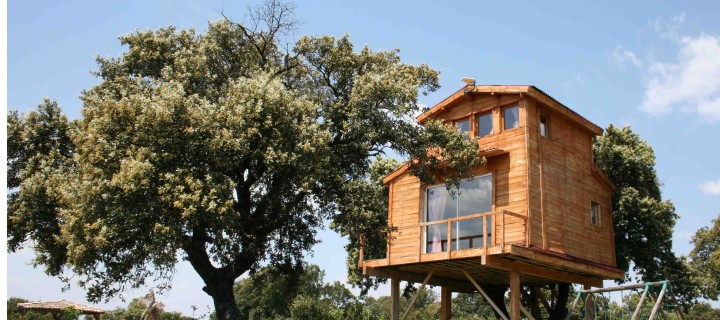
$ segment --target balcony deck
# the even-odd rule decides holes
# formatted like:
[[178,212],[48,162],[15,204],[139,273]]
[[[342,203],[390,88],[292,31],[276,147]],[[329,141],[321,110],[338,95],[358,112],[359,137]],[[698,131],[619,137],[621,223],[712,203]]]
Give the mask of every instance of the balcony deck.
[[[477,281],[484,284],[509,285],[509,270],[516,270],[521,274],[521,283],[540,285],[562,282],[567,283],[577,283],[602,287],[602,279],[622,279],[624,272],[613,267],[556,252],[543,250],[539,248],[528,246],[524,240],[527,225],[525,216],[506,211],[498,211],[418,224],[415,228],[420,228],[420,233],[410,233],[418,238],[419,250],[412,254],[405,253],[399,257],[389,255],[384,259],[362,261],[362,253],[359,267],[368,275],[400,279],[405,281],[422,282],[426,275],[434,272],[430,284],[449,287],[458,292],[471,292],[475,290],[467,280],[464,272],[468,273]],[[481,247],[459,250],[452,250],[456,242],[453,238],[448,247],[448,239],[443,240],[442,252],[425,253],[430,243],[423,237],[423,228],[439,224],[447,226],[447,234],[452,235],[452,229],[456,222],[471,219],[482,219],[483,225],[482,236],[478,235]],[[513,237],[508,236],[507,226],[512,226]]]

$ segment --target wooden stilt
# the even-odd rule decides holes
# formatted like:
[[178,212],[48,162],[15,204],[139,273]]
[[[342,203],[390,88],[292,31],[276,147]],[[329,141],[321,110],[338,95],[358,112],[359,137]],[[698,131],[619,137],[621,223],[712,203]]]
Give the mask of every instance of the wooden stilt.
[[441,303],[440,316],[440,320],[450,320],[451,318],[451,305],[452,291],[447,287],[441,287]]
[[399,293],[399,284],[400,280],[397,278],[392,278],[391,281],[391,307],[390,305],[391,320],[399,320],[400,318]]
[[511,320],[521,320],[521,294],[520,275],[517,270],[510,270],[510,290]]
[[[590,320],[594,319],[594,312],[595,312],[594,308],[593,293],[588,293],[588,296],[585,304],[586,308],[585,319]],[[584,285],[584,290],[590,290],[592,286],[588,285]]]

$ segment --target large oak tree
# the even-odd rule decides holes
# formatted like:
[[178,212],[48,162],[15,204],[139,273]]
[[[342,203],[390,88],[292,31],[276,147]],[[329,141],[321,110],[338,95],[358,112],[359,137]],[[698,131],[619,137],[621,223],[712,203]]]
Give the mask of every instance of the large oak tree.
[[[69,275],[86,289],[91,302],[109,298],[152,279],[168,285],[179,259],[188,261],[205,283],[203,290],[212,297],[219,319],[241,319],[233,294],[234,279],[265,264],[289,267],[300,266],[304,255],[317,242],[316,231],[324,221],[343,214],[341,208],[352,202],[356,184],[368,178],[371,160],[389,148],[414,160],[413,171],[424,179],[450,165],[449,175],[461,178],[477,161],[477,146],[438,122],[419,128],[411,116],[419,112],[418,94],[438,88],[438,74],[426,65],[413,66],[401,62],[397,51],[356,50],[348,37],[301,37],[293,46],[279,40],[294,28],[291,5],[270,1],[252,11],[247,20],[239,23],[226,19],[210,23],[205,33],[168,27],[152,31],[137,31],[119,38],[127,50],[117,58],[97,58],[99,84],[82,93],[82,117],[68,122],[54,102],[47,100],[35,111],[22,115],[15,112],[8,115],[8,238],[10,250],[16,250],[31,240],[37,254],[36,262],[54,276]],[[443,145],[441,157],[428,157],[426,150]]]

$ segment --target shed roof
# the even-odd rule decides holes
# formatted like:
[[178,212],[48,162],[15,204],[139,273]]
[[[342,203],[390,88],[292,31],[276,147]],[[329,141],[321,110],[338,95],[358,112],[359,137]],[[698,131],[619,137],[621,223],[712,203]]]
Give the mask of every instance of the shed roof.
[[588,120],[533,85],[477,85],[473,87],[469,86],[462,88],[417,117],[418,123],[423,123],[431,118],[432,115],[454,106],[461,101],[469,94],[519,94],[528,96],[536,100],[549,107],[555,111],[573,120],[594,134],[599,135],[603,134],[603,129]]

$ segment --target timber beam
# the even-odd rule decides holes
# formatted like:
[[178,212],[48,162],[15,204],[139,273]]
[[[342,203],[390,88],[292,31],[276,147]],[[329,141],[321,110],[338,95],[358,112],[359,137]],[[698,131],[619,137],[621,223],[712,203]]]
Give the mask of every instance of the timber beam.
[[[398,279],[404,281],[416,283],[423,283],[427,275],[402,271],[391,270],[386,268],[367,268],[365,275],[376,276],[384,278]],[[446,287],[454,292],[472,293],[476,291],[472,285],[464,281],[460,281],[452,279],[440,277],[435,275],[426,283],[435,286]]]

